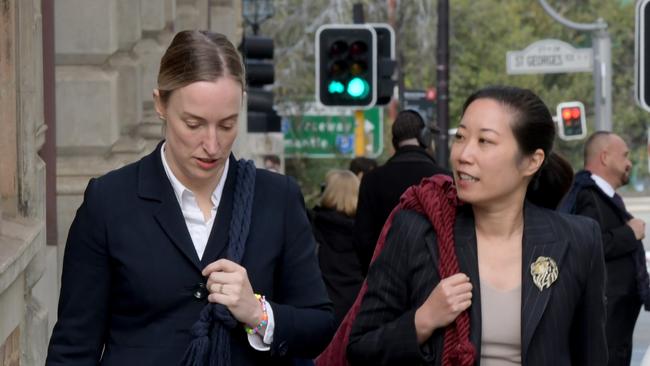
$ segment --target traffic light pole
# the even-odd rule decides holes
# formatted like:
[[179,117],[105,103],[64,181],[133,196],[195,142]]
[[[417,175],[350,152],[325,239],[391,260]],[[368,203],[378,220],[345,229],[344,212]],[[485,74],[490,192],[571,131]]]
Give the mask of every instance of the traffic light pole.
[[448,169],[449,163],[449,136],[448,132],[449,128],[449,93],[448,89],[449,81],[449,0],[438,0],[438,19],[437,52],[437,121],[440,132],[437,136],[435,147],[437,164]]
[[355,120],[355,127],[354,144],[355,156],[366,156],[366,149],[365,126],[365,118],[363,110],[357,110],[354,112]]
[[612,131],[612,75],[611,52],[611,39],[607,30],[608,26],[604,20],[599,18],[595,23],[577,23],[569,20],[563,17],[558,13],[544,0],[538,0],[543,9],[555,20],[559,23],[569,28],[581,31],[590,31],[592,35],[593,65],[593,75],[595,87],[594,94],[595,124],[595,130]]
[[[355,122],[354,149],[356,157],[365,156],[366,149],[365,132],[365,119],[364,115],[363,110],[354,110]],[[365,23],[365,16],[363,7],[363,3],[354,3],[353,6],[353,24],[361,24]]]

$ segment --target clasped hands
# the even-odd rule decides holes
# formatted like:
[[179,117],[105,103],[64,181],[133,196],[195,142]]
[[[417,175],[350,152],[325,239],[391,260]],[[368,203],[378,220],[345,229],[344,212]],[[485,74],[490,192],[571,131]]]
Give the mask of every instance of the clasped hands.
[[262,321],[263,311],[260,303],[255,296],[245,268],[235,262],[225,259],[219,259],[205,267],[202,272],[203,276],[207,277],[207,282],[206,287],[209,292],[208,301],[226,306],[235,319],[254,328]]

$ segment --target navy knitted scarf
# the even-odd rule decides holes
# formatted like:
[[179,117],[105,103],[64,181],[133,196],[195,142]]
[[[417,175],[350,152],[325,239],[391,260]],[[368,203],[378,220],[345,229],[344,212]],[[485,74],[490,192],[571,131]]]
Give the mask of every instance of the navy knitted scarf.
[[[650,311],[650,278],[647,271],[645,261],[645,249],[639,240],[639,245],[637,250],[634,254],[634,259],[636,275],[637,291],[646,311]],[[588,187],[596,187],[599,191],[600,189],[591,177],[592,173],[587,170],[581,170],[575,174],[573,186],[563,200],[558,209],[559,211],[572,214],[576,214],[576,203],[579,192]],[[629,219],[633,217],[627,211],[619,206],[613,199],[608,197],[624,219]],[[604,193],[602,196],[605,197]]]
[[[198,320],[192,327],[190,332],[192,340],[189,347],[186,351],[181,364],[185,366],[231,366],[230,341],[230,331],[236,327],[238,323],[227,308],[221,304],[210,303],[202,309]],[[226,258],[234,262],[240,263],[244,253],[246,240],[249,233],[255,184],[255,175],[256,171],[253,161],[241,159],[238,163],[231,220],[229,230],[229,240]]]

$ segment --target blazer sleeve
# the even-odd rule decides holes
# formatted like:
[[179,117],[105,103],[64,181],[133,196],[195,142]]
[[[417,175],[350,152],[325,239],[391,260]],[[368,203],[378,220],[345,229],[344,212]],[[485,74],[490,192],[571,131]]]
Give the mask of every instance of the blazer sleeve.
[[414,225],[402,212],[396,214],[386,239],[385,247],[370,268],[367,280],[367,291],[363,299],[360,310],[353,325],[347,350],[347,358],[352,365],[380,365],[419,364],[425,360],[417,341],[414,318],[417,307],[410,304],[409,287],[410,269],[409,265],[410,249],[419,242],[424,247],[425,225]]
[[606,260],[610,260],[630,254],[638,249],[638,242],[631,227],[627,224],[623,224],[619,226],[608,228],[605,222],[602,211],[597,201],[596,193],[590,190],[583,190],[578,194],[578,198],[576,204],[576,214],[586,216],[595,220],[601,225],[602,242],[604,250],[604,256]]
[[104,208],[101,204],[101,195],[98,188],[98,181],[93,179],[89,183],[84,195],[84,200],[77,212],[68,234],[64,256],[58,314],[58,318],[50,341],[46,365],[50,366],[67,365],[98,365],[102,353],[107,326],[107,310],[109,298],[110,272],[106,245],[105,224],[102,218]]
[[314,238],[304,205],[304,200],[296,183],[287,176],[287,202],[284,212],[284,246],[278,267],[280,271],[276,280],[276,302],[269,301],[273,310],[275,325],[271,347],[272,355],[289,355],[307,358],[316,357],[327,345],[335,331],[333,309],[325,288],[317,261]]
[[575,312],[575,317],[571,327],[571,357],[573,365],[607,365],[607,345],[605,329],[606,313],[605,284],[606,280],[604,258],[602,248],[600,231],[596,222],[591,221],[591,240],[586,242],[591,250],[585,278],[585,288]]

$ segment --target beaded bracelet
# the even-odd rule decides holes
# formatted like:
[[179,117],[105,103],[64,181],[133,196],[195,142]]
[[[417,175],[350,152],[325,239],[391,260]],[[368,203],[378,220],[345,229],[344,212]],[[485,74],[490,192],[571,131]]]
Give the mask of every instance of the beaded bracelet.
[[262,318],[259,324],[255,327],[251,327],[247,325],[244,326],[245,332],[251,335],[256,334],[261,334],[263,329],[268,323],[268,316],[265,297],[259,294],[255,294],[255,298],[256,297],[260,303],[263,311]]

